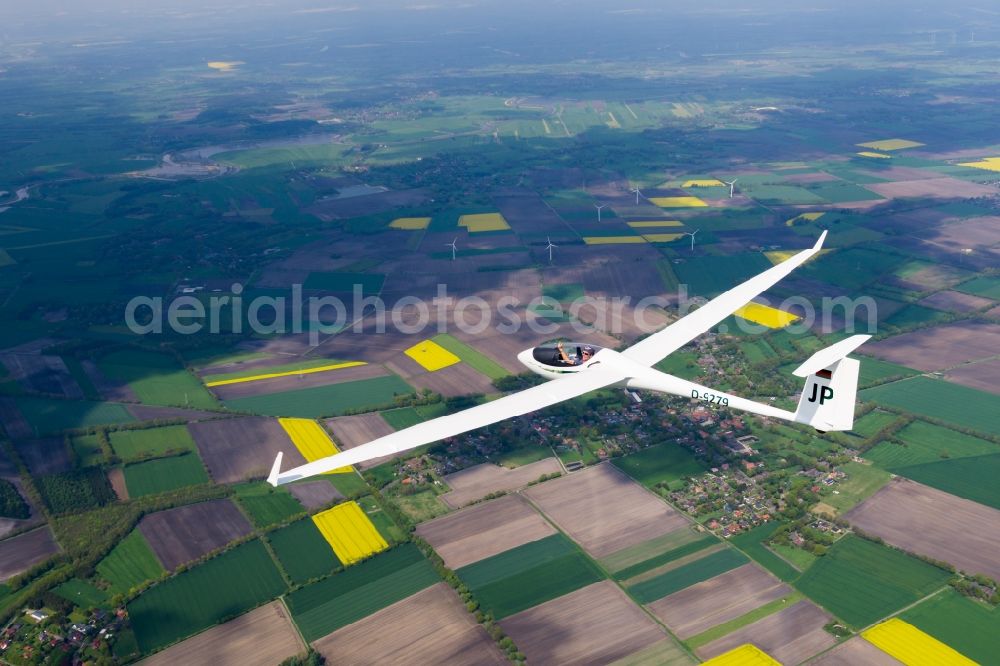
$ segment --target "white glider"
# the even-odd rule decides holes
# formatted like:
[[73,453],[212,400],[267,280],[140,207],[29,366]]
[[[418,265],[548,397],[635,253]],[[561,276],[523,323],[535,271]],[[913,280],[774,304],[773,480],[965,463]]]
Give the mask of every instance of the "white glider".
[[[814,354],[793,373],[807,379],[796,410],[792,412],[725,393],[655,370],[651,366],[714,326],[772,286],[819,252],[826,236],[825,230],[814,247],[801,252],[744,283],[722,294],[683,318],[621,352],[591,345],[571,343],[567,345],[571,362],[566,363],[554,345],[536,347],[520,353],[517,357],[527,368],[551,381],[457,413],[430,420],[377,439],[349,450],[282,472],[279,452],[267,481],[275,486],[411,449],[559,403],[601,388],[615,386],[679,395],[718,405],[812,426],[820,431],[849,430],[853,425],[859,362],[846,356],[871,337],[866,335],[852,336]],[[582,351],[589,348],[592,354],[585,356]]]

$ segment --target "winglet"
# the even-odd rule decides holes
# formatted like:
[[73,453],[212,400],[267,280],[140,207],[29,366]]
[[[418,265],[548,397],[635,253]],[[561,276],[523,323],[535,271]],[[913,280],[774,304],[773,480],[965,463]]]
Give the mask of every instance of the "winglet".
[[845,357],[871,338],[871,335],[854,335],[815,353],[792,373],[799,377],[806,377],[830,366]]
[[279,478],[283,455],[283,452],[278,452],[267,480],[269,484],[275,487],[279,486]]
[[817,251],[821,249],[828,232],[828,230],[824,230],[819,238],[815,244],[813,249]]

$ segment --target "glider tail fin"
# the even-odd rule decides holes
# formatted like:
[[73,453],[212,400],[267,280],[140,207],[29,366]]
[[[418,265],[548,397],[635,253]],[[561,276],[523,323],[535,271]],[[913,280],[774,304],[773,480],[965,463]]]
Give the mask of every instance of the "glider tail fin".
[[795,414],[795,421],[812,426],[821,432],[850,430],[853,426],[860,361],[846,357],[872,336],[856,335],[817,352],[793,372],[796,376],[807,378]]

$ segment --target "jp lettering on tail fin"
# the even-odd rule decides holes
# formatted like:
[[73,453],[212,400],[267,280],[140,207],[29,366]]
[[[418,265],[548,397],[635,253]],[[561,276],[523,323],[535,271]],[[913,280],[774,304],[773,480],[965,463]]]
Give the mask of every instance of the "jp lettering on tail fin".
[[795,375],[806,378],[806,382],[795,413],[795,421],[809,425],[822,432],[850,430],[853,426],[860,361],[846,357],[872,336],[855,335],[816,353],[794,371]]

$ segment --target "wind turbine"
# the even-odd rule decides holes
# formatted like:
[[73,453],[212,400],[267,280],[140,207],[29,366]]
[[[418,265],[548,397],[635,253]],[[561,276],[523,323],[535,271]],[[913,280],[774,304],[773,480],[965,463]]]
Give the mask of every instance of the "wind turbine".
[[606,208],[607,204],[594,204],[594,205],[597,210],[597,217],[599,223],[601,220],[601,211],[605,206]]
[[630,191],[635,193],[636,197],[636,205],[638,205],[641,192],[638,186],[634,187]]
[[447,244],[444,244],[448,247],[451,247],[452,253],[452,260],[453,262],[456,258],[456,254],[457,248],[456,244],[457,240],[457,236],[451,243]]
[[548,251],[549,259],[549,263],[551,263],[553,258],[552,249],[559,246],[551,243],[550,237],[547,237],[547,245],[545,249]]
[[734,186],[738,179],[734,178],[734,180],[732,181],[722,181],[726,184],[729,185],[730,189],[729,197],[733,199],[734,193]]
[[699,229],[694,230],[696,231],[690,232],[684,232],[683,235],[689,235],[691,238],[691,249],[693,252],[694,248],[695,240],[695,235],[701,230]]

